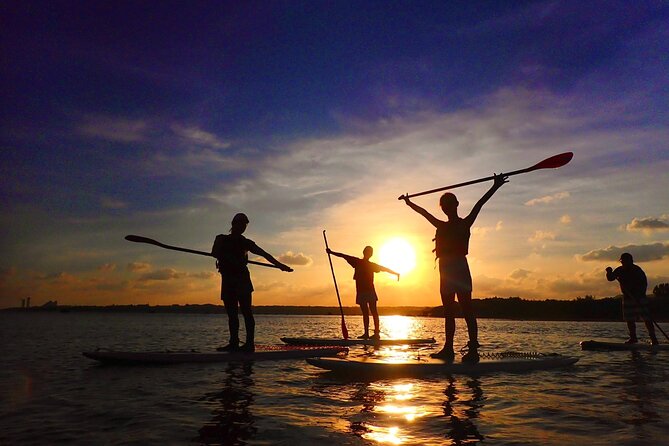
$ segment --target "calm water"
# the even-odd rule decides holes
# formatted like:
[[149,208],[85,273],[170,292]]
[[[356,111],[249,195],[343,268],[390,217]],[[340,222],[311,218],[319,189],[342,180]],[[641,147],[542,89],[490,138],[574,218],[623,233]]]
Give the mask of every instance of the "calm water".
[[[206,350],[223,343],[227,327],[224,315],[124,314],[54,314],[0,314],[0,444],[110,444],[144,444],[355,445],[363,444],[602,445],[635,445],[666,444],[669,431],[669,353],[581,352],[577,343],[585,339],[618,340],[626,338],[624,323],[522,322],[480,320],[481,340],[487,350],[512,350],[554,352],[581,357],[578,364],[567,369],[519,374],[498,374],[475,378],[463,376],[365,382],[333,378],[299,360],[245,364],[192,364],[144,367],[103,367],[81,356],[81,351],[100,347],[137,350],[190,349]],[[258,343],[275,344],[280,336],[340,336],[338,317],[257,316]],[[440,319],[382,317],[382,333],[389,337],[434,337],[443,341],[443,323]],[[349,316],[347,323],[351,335],[360,333],[360,319]],[[458,319],[457,345],[464,344],[464,323]],[[407,355],[406,349],[386,349],[385,354]],[[351,356],[365,353],[361,347],[350,351]]]

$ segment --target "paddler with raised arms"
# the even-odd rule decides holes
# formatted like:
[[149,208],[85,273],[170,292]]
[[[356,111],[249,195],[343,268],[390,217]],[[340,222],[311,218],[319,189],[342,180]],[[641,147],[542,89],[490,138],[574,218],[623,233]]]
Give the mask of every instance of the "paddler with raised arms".
[[[221,297],[227,313],[230,338],[228,345],[218,348],[219,351],[236,351],[253,352],[255,348],[254,339],[255,323],[252,311],[252,294],[254,290],[247,264],[249,252],[263,257],[284,272],[293,272],[292,268],[284,264],[262,249],[251,240],[243,236],[249,222],[248,217],[243,213],[237,213],[232,220],[230,234],[220,234],[216,236],[211,253],[217,259],[216,266],[221,275]],[[238,307],[244,318],[246,333],[246,343],[240,348]]]
[[466,257],[468,253],[471,228],[483,206],[502,185],[508,181],[508,175],[494,175],[494,184],[476,203],[469,214],[464,218],[458,217],[458,207],[459,203],[455,195],[449,192],[442,194],[439,203],[441,208],[448,218],[447,222],[440,220],[421,207],[411,202],[408,196],[399,197],[412,209],[427,219],[436,228],[435,245],[435,253],[439,263],[441,301],[444,307],[445,327],[445,344],[442,350],[430,356],[450,361],[454,359],[453,343],[455,331],[454,304],[456,294],[468,329],[469,341],[466,347],[468,351],[463,356],[462,361],[467,362],[479,362],[478,346],[478,327],[472,304],[472,282],[471,275]]
[[[399,282],[400,274],[388,268],[370,261],[373,254],[373,248],[367,245],[363,250],[363,257],[360,258],[334,251],[326,247],[326,253],[342,258],[348,262],[350,266],[354,268],[354,274],[353,278],[356,284],[356,302],[361,308],[363,319],[364,333],[357,338],[364,339],[380,340],[380,327],[379,316],[377,306],[378,297],[374,285],[374,274],[380,272],[385,272],[396,275]],[[374,333],[371,337],[369,334],[369,316],[371,312],[374,324]]]

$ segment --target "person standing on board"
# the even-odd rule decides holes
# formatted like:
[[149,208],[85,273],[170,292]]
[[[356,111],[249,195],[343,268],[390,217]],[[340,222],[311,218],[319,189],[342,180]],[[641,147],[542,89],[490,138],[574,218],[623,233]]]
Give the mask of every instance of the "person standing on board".
[[[385,272],[396,275],[399,282],[400,274],[388,268],[369,261],[374,252],[372,246],[366,246],[363,251],[363,258],[359,258],[345,254],[326,249],[326,253],[345,259],[354,269],[354,274],[353,278],[356,284],[356,303],[360,306],[363,316],[364,333],[358,338],[376,340],[380,339],[380,331],[379,316],[377,306],[378,297],[374,285],[374,273]],[[374,325],[374,333],[370,338],[369,333],[369,314],[372,314]]]
[[472,304],[472,280],[466,256],[468,252],[471,228],[482,207],[502,185],[508,181],[508,176],[495,175],[493,185],[474,206],[470,213],[464,218],[458,217],[458,208],[459,202],[454,194],[447,192],[442,195],[439,203],[442,210],[448,217],[447,221],[440,220],[421,207],[411,202],[408,197],[404,197],[405,203],[412,209],[427,219],[436,228],[435,245],[435,254],[439,261],[440,285],[440,293],[444,309],[445,325],[445,344],[442,350],[430,356],[452,361],[454,357],[453,342],[455,331],[454,304],[456,293],[468,329],[469,341],[467,345],[468,351],[461,359],[466,362],[478,362],[479,358],[478,349],[478,327]]
[[[249,252],[263,257],[283,271],[292,273],[293,269],[279,261],[259,247],[251,240],[242,235],[246,229],[249,222],[248,217],[242,213],[237,213],[232,220],[230,234],[221,234],[216,236],[211,253],[217,259],[216,266],[222,277],[221,288],[221,297],[227,313],[230,338],[228,346],[218,348],[219,351],[238,351],[253,352],[255,348],[254,339],[255,323],[252,311],[252,297],[253,287],[247,264]],[[244,318],[246,333],[246,342],[243,346],[239,347],[239,328],[238,307]]]
[[622,253],[619,259],[621,265],[614,270],[610,267],[606,267],[606,277],[608,281],[618,280],[623,297],[622,301],[623,311],[623,319],[626,321],[629,333],[629,338],[625,343],[632,344],[638,342],[636,331],[636,325],[635,321],[639,318],[643,319],[653,345],[657,345],[658,341],[655,332],[652,319],[650,315],[646,294],[647,290],[647,278],[643,270],[633,262],[633,256],[629,253]]

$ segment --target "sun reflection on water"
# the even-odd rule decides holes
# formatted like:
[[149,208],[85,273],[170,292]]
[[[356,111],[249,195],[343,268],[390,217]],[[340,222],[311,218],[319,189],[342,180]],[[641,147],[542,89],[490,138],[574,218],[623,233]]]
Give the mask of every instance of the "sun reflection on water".
[[397,315],[391,316],[382,316],[382,325],[384,337],[392,339],[407,339],[416,333],[418,329],[416,318]]
[[432,414],[427,406],[411,403],[416,397],[419,391],[418,387],[414,382],[392,383],[379,382],[370,384],[365,390],[367,394],[377,396],[382,395],[383,399],[368,407],[369,412],[373,412],[375,416],[357,425],[357,430],[362,438],[378,443],[397,444],[412,443],[414,439],[410,432],[408,425],[420,418]]

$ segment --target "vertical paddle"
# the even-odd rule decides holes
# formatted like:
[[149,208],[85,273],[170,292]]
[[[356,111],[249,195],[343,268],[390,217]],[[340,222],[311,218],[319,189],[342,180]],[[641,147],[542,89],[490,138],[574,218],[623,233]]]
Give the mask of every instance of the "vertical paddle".
[[[135,235],[127,235],[125,239],[132,242],[141,243],[145,243],[157,246],[166,249],[189,253],[206,256],[213,257],[212,253],[185,248],[178,247],[164,244],[153,239],[141,236]],[[275,268],[280,268],[277,266],[272,264],[260,262],[249,260],[247,260],[247,263],[261,266]]]
[[[570,162],[573,157],[573,152],[566,152],[546,159],[530,167],[506,173],[499,174],[499,176],[510,176],[530,172],[541,169],[558,168],[563,166]],[[438,188],[412,194],[401,195],[398,200],[429,194],[441,191],[493,180],[496,176],[489,176],[487,177],[465,182]]]
[[[328,251],[328,258],[332,274],[334,285],[336,292],[339,306],[341,315],[341,328],[343,337],[345,340],[349,337],[347,328],[345,322],[344,314],[336,280],[336,278],[330,253]],[[323,230],[323,236],[325,242],[326,250],[329,250],[328,242],[326,236],[326,232],[327,231]]]

